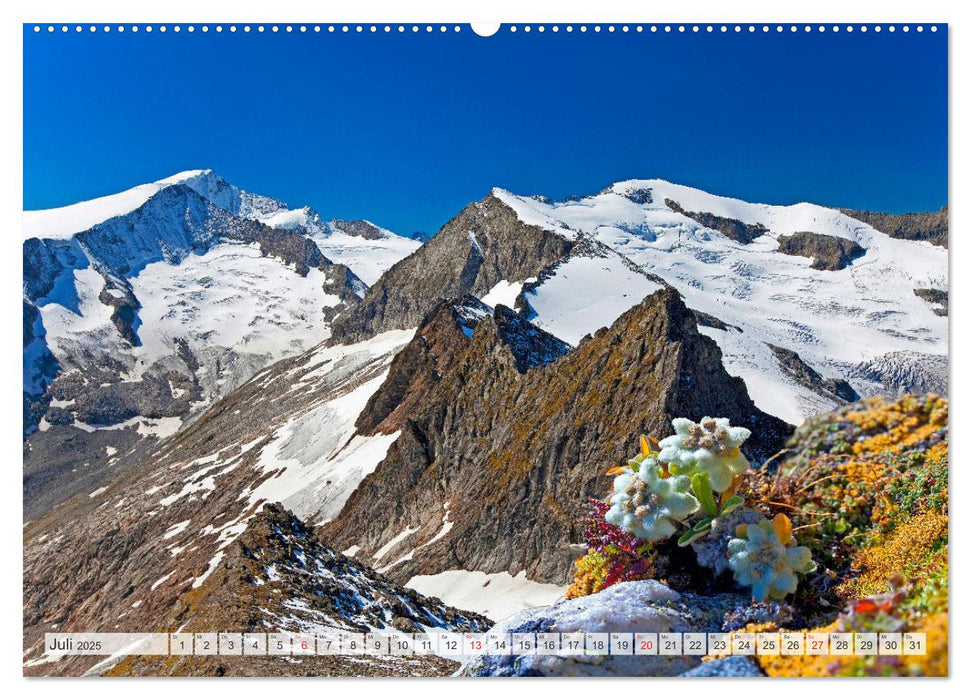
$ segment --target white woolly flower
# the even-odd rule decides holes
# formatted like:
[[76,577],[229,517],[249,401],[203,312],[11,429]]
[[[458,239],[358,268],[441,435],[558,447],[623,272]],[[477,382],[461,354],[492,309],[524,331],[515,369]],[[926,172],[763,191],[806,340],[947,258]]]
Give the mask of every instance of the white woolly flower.
[[751,466],[739,449],[742,443],[751,435],[751,431],[743,427],[732,427],[728,419],[704,417],[699,424],[684,418],[676,418],[672,423],[676,434],[661,440],[658,461],[668,464],[672,472],[686,474],[698,470],[708,472],[712,488],[718,492],[723,492],[729,488],[734,476],[743,472]]
[[611,506],[605,516],[606,521],[644,540],[654,542],[666,539],[676,532],[676,523],[696,512],[700,505],[697,499],[689,493],[690,478],[682,476],[663,478],[659,477],[659,466],[655,458],[645,457],[631,463],[631,467],[616,477],[613,486],[613,492],[609,499]]
[[[745,526],[744,537],[731,539],[728,544],[729,563],[734,573],[735,580],[741,585],[751,587],[753,598],[757,601],[780,600],[795,592],[798,582],[797,574],[805,574],[815,570],[816,566],[807,547],[787,545],[780,537],[778,528],[768,521]],[[791,534],[786,538],[791,542]]]

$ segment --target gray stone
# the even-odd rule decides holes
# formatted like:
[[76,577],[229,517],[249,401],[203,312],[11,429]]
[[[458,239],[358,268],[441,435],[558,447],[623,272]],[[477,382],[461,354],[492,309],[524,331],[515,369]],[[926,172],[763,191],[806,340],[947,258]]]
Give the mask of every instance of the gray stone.
[[684,677],[761,677],[765,675],[757,665],[750,657],[742,656],[733,656],[715,659],[706,662],[680,675]]
[[[680,609],[681,595],[655,580],[619,583],[593,595],[562,601],[552,606],[523,611],[495,626],[491,631],[504,632],[531,631],[607,633],[612,632],[688,632],[696,630],[691,615]],[[677,676],[698,664],[699,658],[683,656],[489,656],[474,657],[466,661],[457,674],[463,676]]]

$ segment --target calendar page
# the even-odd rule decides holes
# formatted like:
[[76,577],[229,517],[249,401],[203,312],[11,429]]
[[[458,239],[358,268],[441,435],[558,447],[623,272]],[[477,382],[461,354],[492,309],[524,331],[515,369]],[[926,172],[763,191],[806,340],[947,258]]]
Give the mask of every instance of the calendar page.
[[673,23],[164,23],[30,23],[23,25],[23,674],[27,676],[811,677],[948,675],[948,27],[946,23]]

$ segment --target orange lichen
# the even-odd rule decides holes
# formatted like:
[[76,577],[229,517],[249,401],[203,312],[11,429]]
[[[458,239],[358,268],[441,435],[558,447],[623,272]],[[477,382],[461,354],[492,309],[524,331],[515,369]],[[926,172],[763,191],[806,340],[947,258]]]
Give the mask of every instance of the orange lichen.
[[573,581],[565,593],[565,598],[570,599],[590,595],[603,589],[608,569],[608,561],[605,555],[591,550],[586,556],[582,557],[576,561]]
[[856,557],[855,566],[861,570],[861,576],[840,586],[841,592],[857,596],[872,595],[886,591],[889,579],[901,575],[907,576],[926,566],[930,557],[945,546],[948,530],[948,518],[945,514],[925,513],[899,525],[885,541],[870,548],[861,550]]
[[[796,655],[760,655],[755,659],[767,676],[778,677],[818,677],[831,675],[844,657],[827,655],[819,656],[804,654]],[[808,633],[829,633],[839,631],[839,625],[838,621],[823,627],[796,631]]]

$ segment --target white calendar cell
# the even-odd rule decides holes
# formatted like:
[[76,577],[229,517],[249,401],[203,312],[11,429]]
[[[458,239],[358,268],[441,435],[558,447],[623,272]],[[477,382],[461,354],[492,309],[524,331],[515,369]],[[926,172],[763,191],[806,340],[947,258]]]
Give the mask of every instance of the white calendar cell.
[[437,635],[434,636],[426,633],[413,634],[413,639],[414,649],[413,653],[417,655],[435,655],[437,652]]
[[877,654],[878,635],[875,633],[854,633],[854,650],[857,655],[873,655]]
[[414,654],[414,636],[411,634],[400,632],[389,633],[389,642],[391,653],[397,656],[410,656]]
[[634,655],[634,635],[631,633],[610,633],[610,655]]
[[560,651],[560,633],[544,632],[546,633],[537,633],[536,638],[536,655],[557,655]]
[[233,656],[242,655],[243,641],[243,635],[240,633],[225,633],[219,633],[218,641],[219,649],[218,648],[219,655],[226,656]]
[[336,631],[333,632],[323,633],[316,635],[316,651],[317,655],[326,655],[324,656],[339,655],[341,652],[340,633]]
[[903,633],[902,650],[904,655],[925,655],[927,651],[926,633],[919,633],[907,632]]
[[634,637],[635,641],[635,655],[658,655],[658,633],[635,633]]
[[829,655],[829,635],[826,633],[815,633],[811,632],[806,634],[806,655]]
[[708,653],[714,655],[727,655],[731,654],[731,635],[728,633],[708,633]]
[[490,632],[485,635],[486,650],[485,653],[495,655],[509,655],[511,650],[511,643],[510,634],[505,632]]
[[269,655],[284,656],[289,656],[292,651],[292,635],[289,633],[277,633],[268,633],[267,646]]
[[460,633],[446,632],[442,632],[437,635],[437,654],[447,657],[458,657],[464,655],[464,639],[466,635]]
[[486,653],[486,638],[484,634],[470,633],[465,633],[463,639],[463,655],[480,655]]
[[902,633],[880,633],[878,637],[878,654],[886,656],[897,656],[902,654]]
[[292,642],[292,655],[316,655],[315,635],[299,633],[293,635]]
[[683,636],[683,645],[682,643],[683,654],[687,656],[702,656],[707,654],[707,633],[685,633]]
[[744,633],[736,632],[732,634],[732,655],[753,655],[756,653],[755,642],[755,633]]
[[584,632],[566,632],[561,634],[560,655],[565,656],[580,656],[584,654]]
[[364,653],[365,647],[365,637],[364,633],[346,632],[340,633],[341,655],[359,655]]
[[193,655],[193,646],[194,634],[190,633],[172,633],[170,636],[170,655]]
[[658,633],[658,647],[660,655],[682,655],[682,633]]
[[202,656],[215,655],[218,653],[218,635],[215,633],[196,633],[194,636],[194,654]]
[[515,655],[536,655],[536,635],[533,633],[512,633],[512,653]]
[[390,639],[387,634],[374,632],[365,633],[365,653],[376,655],[390,655]]
[[803,632],[784,632],[781,636],[781,647],[783,655],[805,655],[805,637]]
[[756,633],[756,654],[760,656],[773,655],[779,655],[781,652],[781,638],[779,633],[772,632]]
[[609,633],[586,633],[584,636],[584,650],[586,655],[594,655],[596,656],[609,654],[609,643],[610,637]]
[[830,643],[830,655],[843,655],[850,656],[854,654],[853,633],[832,633],[829,635]]

